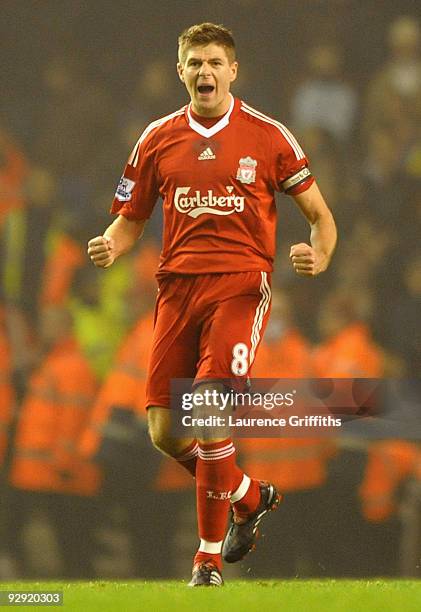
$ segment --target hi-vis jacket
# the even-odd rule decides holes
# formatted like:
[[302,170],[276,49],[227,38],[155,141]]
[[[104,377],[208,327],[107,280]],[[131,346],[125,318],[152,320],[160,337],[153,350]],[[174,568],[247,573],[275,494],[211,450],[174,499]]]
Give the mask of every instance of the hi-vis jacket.
[[396,493],[399,486],[409,475],[421,480],[421,450],[416,444],[400,440],[385,440],[387,441],[376,442],[371,445],[368,455],[368,461],[363,481],[359,490],[363,514],[370,521],[379,522],[389,519],[397,509]]
[[61,234],[57,239],[56,243],[47,260],[44,273],[42,290],[40,299],[42,306],[51,305],[63,305],[68,297],[72,281],[76,270],[82,266],[85,262],[85,253],[81,246],[69,236],[65,234]]
[[117,354],[113,368],[109,373],[96,398],[88,425],[80,441],[80,452],[87,458],[93,458],[99,450],[102,439],[105,436],[123,441],[122,436],[130,436],[130,431],[124,431],[111,416],[116,416],[115,411],[122,410],[133,412],[139,419],[144,420],[146,416],[143,409],[144,405],[146,374],[152,338],[153,322],[153,313],[149,312],[139,320],[123,342]]
[[15,402],[14,390],[12,385],[11,376],[11,357],[8,343],[3,324],[3,313],[0,308],[0,466],[2,465],[5,455],[8,443],[8,436],[10,423],[13,417]]
[[[242,452],[242,466],[245,472],[254,478],[262,479],[267,478],[269,473],[272,482],[285,492],[317,488],[324,484],[327,476],[327,461],[335,452],[335,444],[327,438],[307,438],[240,439],[236,445]],[[264,340],[259,349],[253,369],[253,377],[258,378],[295,378],[308,377],[310,372],[310,359],[311,355],[309,345],[298,330],[289,329],[278,341],[269,343]]]
[[345,327],[336,335],[322,343],[314,350],[312,358],[312,375],[315,377],[350,378],[348,377],[375,378],[381,377],[383,373],[383,359],[381,351],[372,340],[368,326],[360,322],[354,322]]
[[14,454],[10,472],[10,481],[13,486],[24,490],[46,491],[91,496],[98,491],[101,480],[100,472],[96,466],[81,458],[78,451],[79,438],[88,421],[96,390],[96,381],[88,363],[73,338],[68,338],[55,346],[32,376],[30,380],[27,395],[23,403],[16,433]]

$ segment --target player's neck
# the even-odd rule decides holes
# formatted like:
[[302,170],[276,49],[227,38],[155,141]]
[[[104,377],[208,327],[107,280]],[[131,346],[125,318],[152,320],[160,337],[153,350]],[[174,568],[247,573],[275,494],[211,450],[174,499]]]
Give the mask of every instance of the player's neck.
[[207,128],[210,128],[223,118],[226,113],[221,114],[223,115],[213,116],[211,117],[198,114],[194,111],[192,106],[190,110],[191,115],[194,120],[202,125]]
[[192,104],[190,108],[192,113],[197,117],[204,119],[214,119],[218,117],[222,117],[229,111],[229,107],[224,110],[216,109],[211,110],[207,109],[197,108]]
[[229,110],[231,105],[233,95],[229,94],[226,99],[224,99],[222,103],[213,108],[200,107],[195,105],[193,101],[191,103],[191,111],[198,117],[204,119],[214,119],[223,117]]

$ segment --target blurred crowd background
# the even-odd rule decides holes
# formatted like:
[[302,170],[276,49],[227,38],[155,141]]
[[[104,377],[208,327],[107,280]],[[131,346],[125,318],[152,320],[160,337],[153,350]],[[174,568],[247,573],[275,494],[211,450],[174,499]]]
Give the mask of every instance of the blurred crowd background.
[[[105,272],[93,268],[86,257],[86,242],[110,224],[109,207],[128,154],[146,124],[184,105],[187,96],[175,73],[177,34],[190,24],[210,20],[233,28],[241,70],[233,93],[286,124],[298,138],[338,223],[339,245],[330,270],[314,281],[295,277],[288,260],[290,244],[308,240],[308,226],[287,196],[279,195],[278,251],[272,316],[253,371],[253,376],[411,378],[421,376],[421,26],[419,6],[415,0],[385,1],[326,0],[296,2],[292,0],[160,1],[2,0],[2,87],[0,93],[0,579],[32,577],[187,577],[196,540],[193,480],[151,448],[146,432],[143,392],[151,334],[162,221],[159,202],[140,246]],[[256,477],[268,475],[288,496],[266,533],[267,542],[230,574],[242,577],[420,575],[421,455],[417,440],[385,440],[374,442],[344,438],[337,440],[241,440],[236,443],[246,471]]]

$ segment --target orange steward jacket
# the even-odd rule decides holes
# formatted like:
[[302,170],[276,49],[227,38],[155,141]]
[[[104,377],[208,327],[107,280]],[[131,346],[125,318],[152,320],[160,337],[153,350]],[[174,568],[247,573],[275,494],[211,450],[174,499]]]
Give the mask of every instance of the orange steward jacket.
[[100,389],[95,401],[90,420],[80,442],[80,450],[84,457],[93,458],[99,450],[103,435],[113,436],[113,423],[111,419],[112,411],[120,409],[132,411],[142,420],[146,417],[144,410],[146,376],[150,350],[152,341],[153,321],[153,313],[149,312],[139,320],[123,342],[117,354],[114,365]]
[[70,237],[63,234],[59,237],[54,249],[47,259],[43,279],[44,277],[41,295],[41,305],[59,305],[64,304],[67,298],[75,272],[80,267],[85,263],[85,255],[81,246],[74,240]]
[[368,326],[363,323],[356,322],[347,326],[336,335],[322,343],[314,350],[312,360],[312,375],[316,378],[347,378],[351,377],[372,378],[381,377],[383,372],[383,360],[381,351],[372,340]]
[[[289,492],[316,488],[321,486],[325,483],[327,475],[327,461],[335,452],[335,447],[332,441],[325,438],[276,438],[271,439],[241,439],[235,444],[242,453],[242,466],[247,474],[254,478],[263,479],[268,478],[284,492]],[[258,352],[253,369],[253,377],[280,378],[301,378],[309,376],[310,360],[310,348],[303,336],[296,329],[291,329],[276,342],[267,343],[264,339]]]
[[374,522],[381,522],[391,517],[397,511],[396,495],[397,489],[402,482],[410,476],[421,477],[421,450],[416,444],[399,440],[389,440],[373,443],[370,448],[364,478],[359,490],[363,513],[367,520]]
[[23,403],[16,433],[14,453],[10,474],[10,481],[13,486],[26,490],[45,491],[91,496],[98,492],[101,480],[100,472],[96,466],[81,458],[78,451],[79,438],[87,423],[95,394],[96,380],[88,363],[75,340],[69,337],[57,344],[51,351],[30,379],[28,391]]

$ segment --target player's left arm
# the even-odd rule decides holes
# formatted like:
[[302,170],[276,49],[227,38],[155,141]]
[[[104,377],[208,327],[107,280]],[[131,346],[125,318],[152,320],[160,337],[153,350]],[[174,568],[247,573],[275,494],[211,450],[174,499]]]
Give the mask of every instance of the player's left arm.
[[290,258],[295,271],[299,276],[315,276],[327,269],[334,251],[337,239],[337,232],[335,222],[333,216],[324,199],[316,183],[314,181],[309,188],[301,193],[292,196],[309,223],[311,228],[310,239],[311,246],[305,243],[294,244],[291,248],[290,253]]

